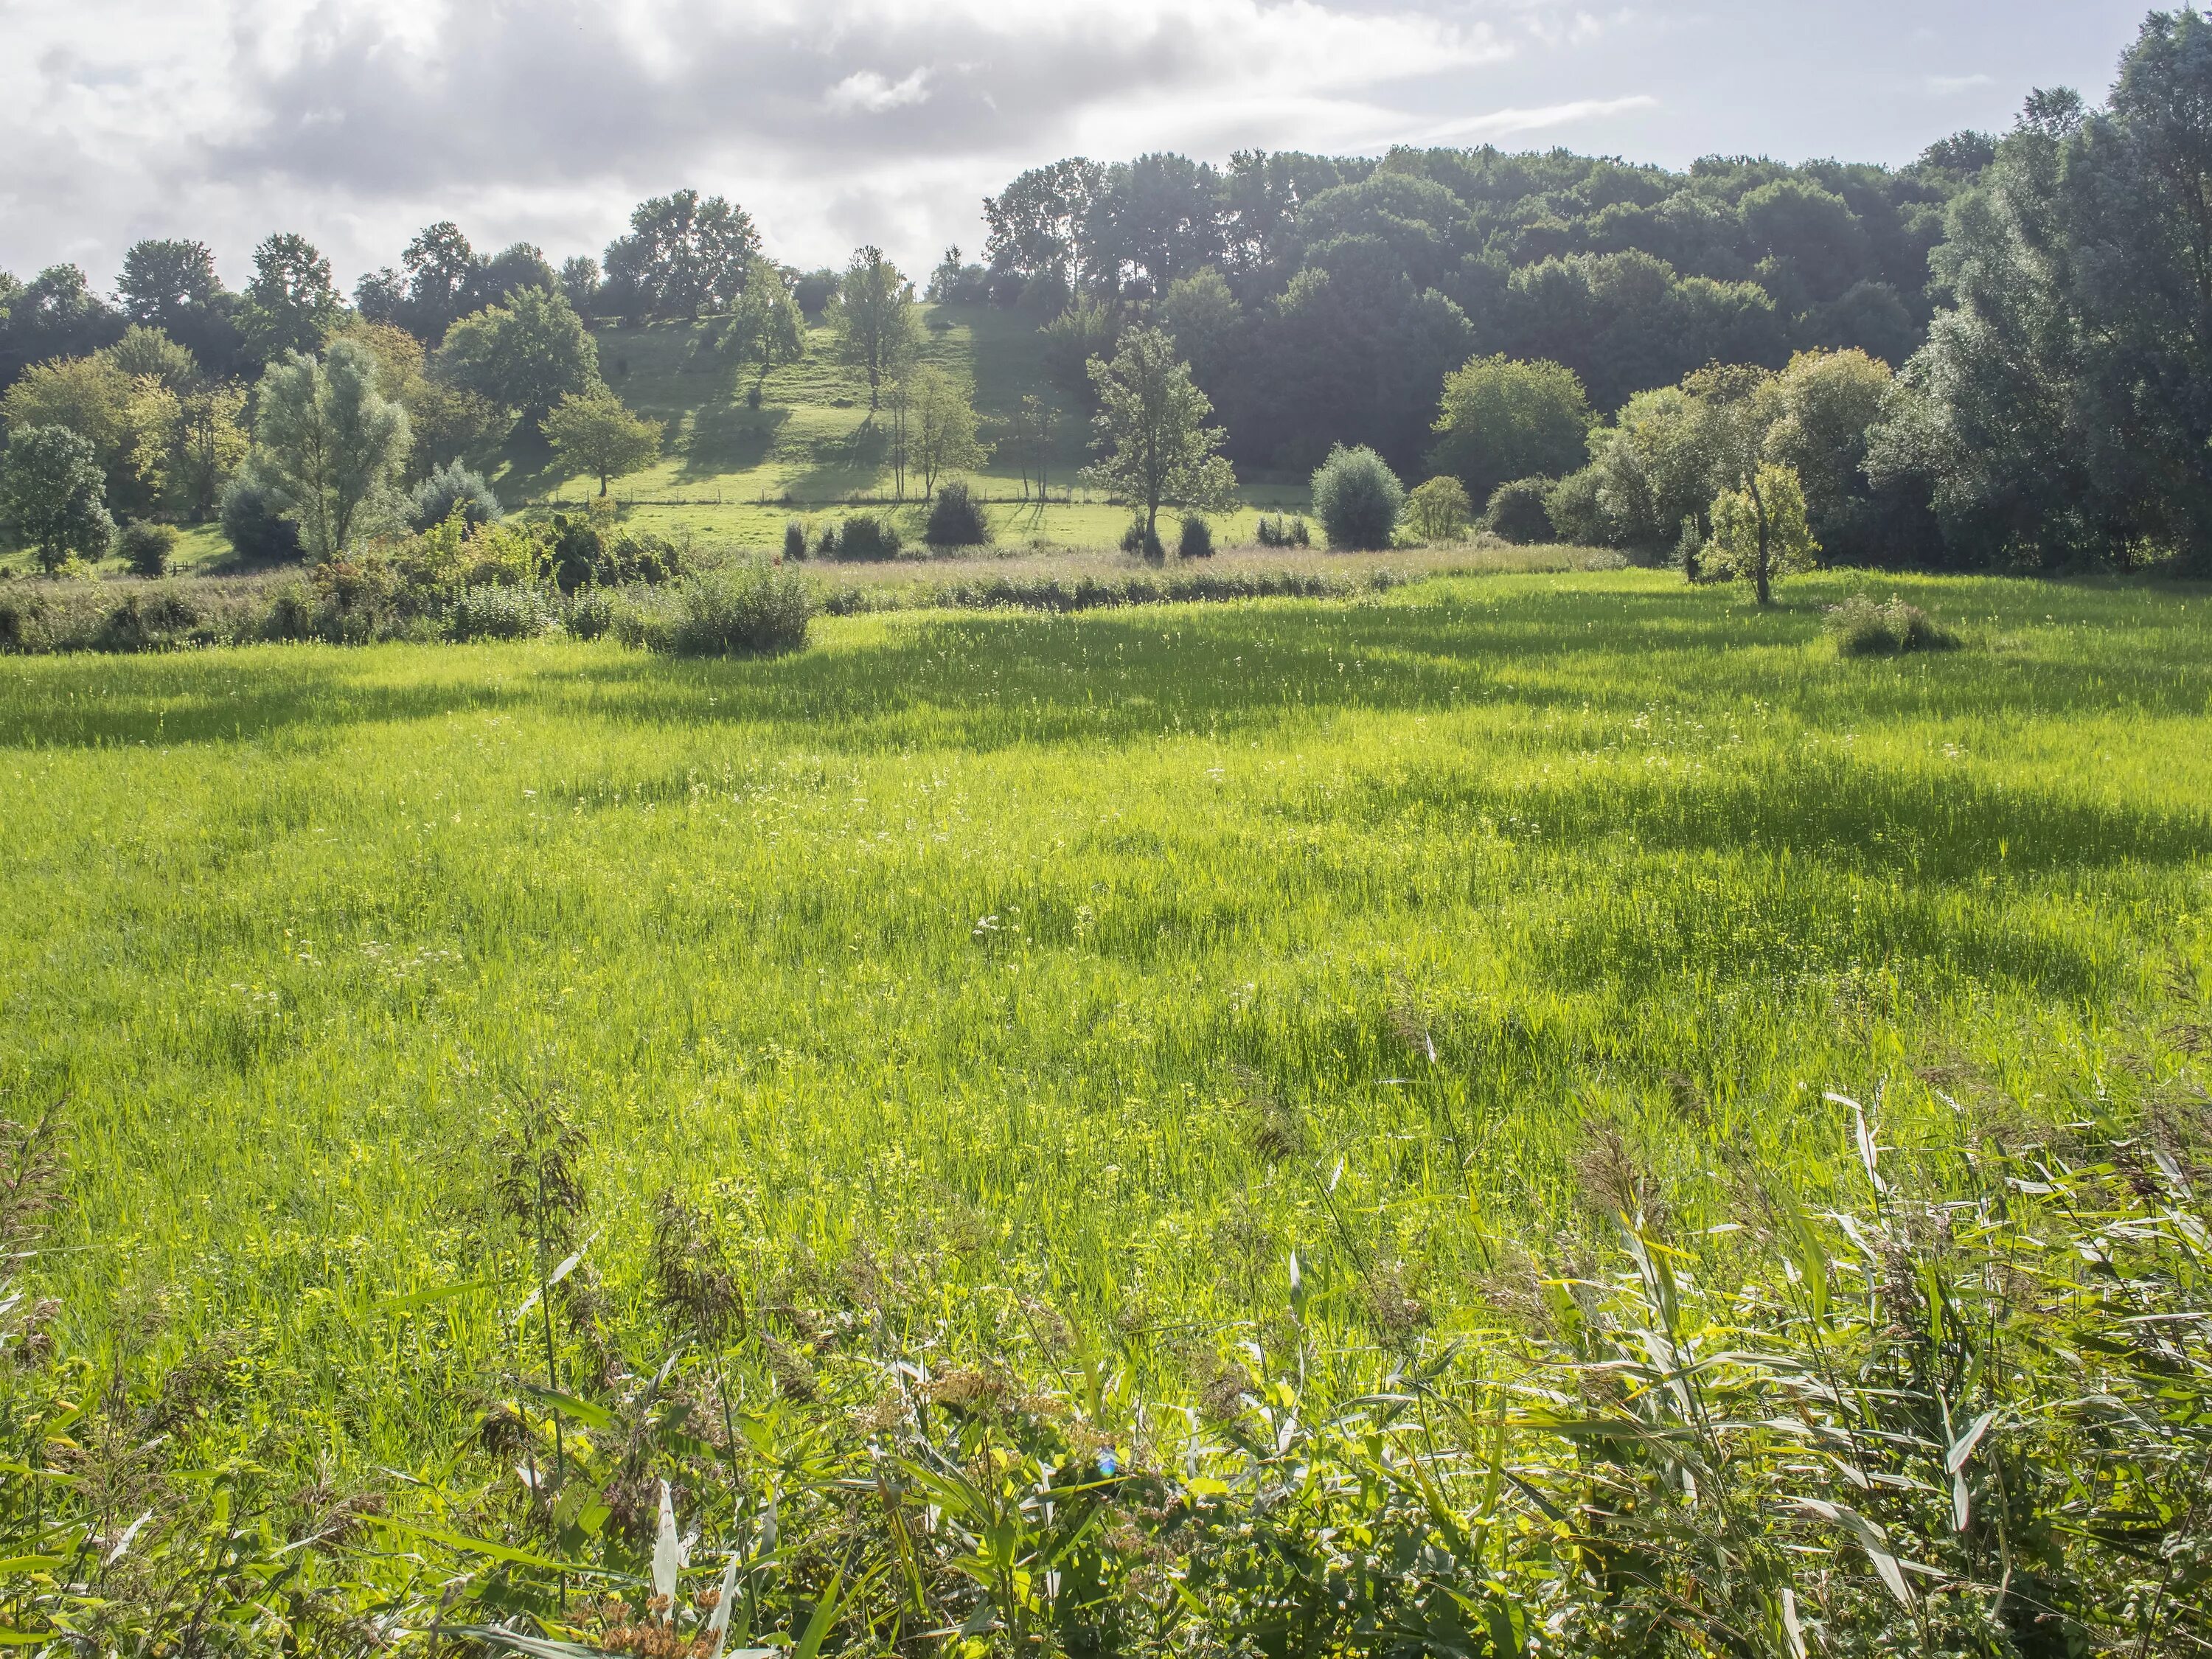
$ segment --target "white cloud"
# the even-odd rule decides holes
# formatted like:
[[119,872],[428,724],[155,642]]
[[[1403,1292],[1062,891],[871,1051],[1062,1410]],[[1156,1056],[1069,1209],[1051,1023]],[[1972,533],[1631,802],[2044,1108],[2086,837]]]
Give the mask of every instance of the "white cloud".
[[1939,95],[1952,96],[1991,86],[1995,83],[1992,76],[1987,74],[1975,73],[1958,76],[1929,76],[1925,77],[1924,83],[1928,90]]
[[1645,94],[1608,100],[1582,100],[1535,107],[1501,109],[1480,116],[1449,122],[1431,128],[1423,136],[1428,142],[1439,143],[1507,137],[1659,107],[1659,100]]
[[830,88],[823,101],[831,110],[875,114],[927,101],[929,70],[921,67],[895,83],[873,70],[857,70]]

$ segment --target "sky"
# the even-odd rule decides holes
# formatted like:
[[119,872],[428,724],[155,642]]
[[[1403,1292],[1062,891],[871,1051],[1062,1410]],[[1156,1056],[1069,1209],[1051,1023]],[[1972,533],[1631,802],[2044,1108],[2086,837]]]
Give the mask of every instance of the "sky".
[[604,248],[639,199],[686,186],[726,196],[754,214],[771,257],[811,267],[874,241],[919,276],[949,243],[980,251],[980,201],[1024,167],[1079,153],[1109,161],[1165,148],[1219,161],[1243,147],[1376,155],[1395,143],[1569,149],[1679,167],[1705,153],[1907,162],[1931,140],[1966,127],[2002,131],[2033,86],[2072,85],[2098,103],[2145,12],[2138,0],[1652,0],[1618,7],[1562,0],[0,0],[0,267],[26,276],[49,263],[76,262],[106,289],[134,240],[179,236],[210,243],[232,286],[243,286],[255,242],[277,229],[303,233],[330,257],[343,285],[398,257],[416,228],[452,218],[482,251],[526,240],[559,259]]

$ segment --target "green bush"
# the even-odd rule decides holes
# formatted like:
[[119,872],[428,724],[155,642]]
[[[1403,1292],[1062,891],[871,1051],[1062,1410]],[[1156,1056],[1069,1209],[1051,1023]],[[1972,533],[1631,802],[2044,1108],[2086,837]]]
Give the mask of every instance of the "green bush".
[[836,532],[834,544],[826,531],[824,538],[825,556],[866,562],[896,557],[902,544],[898,528],[888,515],[859,514],[846,520]]
[[541,588],[527,586],[483,586],[467,588],[457,599],[447,623],[447,636],[456,641],[529,639],[541,636],[562,626],[561,616],[551,599]]
[[1256,539],[1260,545],[1269,547],[1307,547],[1311,544],[1309,525],[1301,514],[1286,520],[1279,513],[1270,518],[1264,515],[1258,520]]
[[1338,445],[1312,477],[1312,501],[1331,548],[1371,551],[1390,546],[1406,498],[1401,483],[1377,453],[1364,446],[1349,448]]
[[616,598],[609,590],[595,586],[587,586],[576,591],[569,599],[565,608],[565,627],[573,636],[581,640],[599,639],[614,629],[617,608]]
[[280,514],[274,501],[264,486],[248,471],[236,476],[223,493],[220,510],[220,525],[237,556],[251,562],[274,562],[301,557],[302,547],[297,526]]
[[417,532],[441,524],[458,509],[471,528],[504,518],[505,510],[485,477],[456,459],[434,471],[414,490],[410,505],[410,522]]
[[932,503],[924,531],[924,540],[933,547],[969,547],[987,545],[991,538],[990,526],[981,503],[975,501],[966,482],[954,482],[941,486]]
[[1203,514],[1189,514],[1182,519],[1177,550],[1179,557],[1184,559],[1211,558],[1216,550],[1210,525]]
[[1472,504],[1463,486],[1455,477],[1442,476],[1432,477],[1412,491],[1407,500],[1406,518],[1408,528],[1421,541],[1430,544],[1461,542],[1468,533],[1473,516]]
[[1548,485],[1542,504],[1555,538],[1582,546],[1604,546],[1611,543],[1610,526],[1599,494],[1602,478],[1596,466],[1587,466]]
[[109,611],[103,620],[93,648],[119,653],[137,653],[185,645],[215,643],[214,635],[203,631],[208,618],[187,594],[174,586],[166,584],[130,595]]
[[800,520],[793,520],[787,522],[783,538],[784,556],[787,562],[802,562],[807,558],[809,552],[808,540],[805,525]]
[[634,595],[615,617],[615,630],[625,644],[676,656],[696,657],[771,654],[803,649],[817,605],[812,588],[801,574],[761,562],[746,562],[692,575],[655,592]]
[[1502,483],[1492,493],[1486,507],[1485,527],[1504,542],[1517,544],[1534,544],[1553,541],[1557,535],[1546,503],[1554,482],[1543,477],[1530,477]]
[[1840,656],[1895,655],[1915,651],[1939,651],[1956,648],[1960,642],[1957,636],[1935,622],[1925,611],[1895,597],[1880,605],[1860,594],[1827,609],[1824,624]]
[[1164,547],[1155,532],[1148,533],[1141,520],[1131,524],[1125,531],[1119,544],[1122,552],[1144,557],[1149,562],[1158,562],[1165,559]]
[[179,537],[173,526],[136,520],[123,526],[115,538],[114,552],[135,574],[151,578],[168,574]]

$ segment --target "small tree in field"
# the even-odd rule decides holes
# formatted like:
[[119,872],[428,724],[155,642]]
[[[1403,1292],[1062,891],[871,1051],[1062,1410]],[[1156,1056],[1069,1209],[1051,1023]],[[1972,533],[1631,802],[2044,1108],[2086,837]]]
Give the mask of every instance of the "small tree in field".
[[586,393],[565,395],[542,422],[542,430],[555,452],[572,468],[599,478],[601,496],[607,495],[611,477],[632,474],[651,465],[659,455],[663,428],[659,422],[633,415],[612,392],[602,388]]
[[3,472],[0,472],[0,507],[15,534],[33,550],[41,568],[51,572],[62,567],[72,556],[94,561],[106,553],[114,526],[104,502],[104,477],[91,441],[58,425],[21,430],[8,443]]
[[983,463],[988,452],[977,440],[977,422],[969,386],[933,366],[923,366],[908,377],[912,383],[911,437],[913,469],[920,474],[924,498],[932,495],[941,475],[972,470]]
[[1125,332],[1111,362],[1092,358],[1088,368],[1100,405],[1094,446],[1102,454],[1085,475],[1092,485],[1128,501],[1138,512],[1144,549],[1157,546],[1157,523],[1163,503],[1200,513],[1225,513],[1235,507],[1235,477],[1229,462],[1216,453],[1225,435],[1221,428],[1206,425],[1212,404],[1192,381],[1188,366],[1177,359],[1172,341],[1163,331],[1147,326]]
[[252,466],[274,503],[299,527],[301,540],[310,558],[319,561],[334,556],[351,541],[365,507],[387,497],[409,453],[412,434],[405,410],[377,391],[379,363],[369,349],[356,340],[343,337],[332,341],[323,361],[296,351],[270,368],[260,384]]
[[1456,542],[1465,537],[1473,516],[1472,504],[1465,489],[1455,477],[1440,477],[1431,478],[1409,493],[1406,506],[1406,520],[1414,535],[1424,543]]
[[871,411],[879,409],[884,382],[898,378],[913,358],[919,346],[919,313],[910,282],[872,245],[854,252],[842,279],[829,315],[841,360],[860,372],[869,383]]
[[1753,581],[1758,602],[1762,607],[1771,603],[1771,583],[1777,575],[1808,568],[1820,550],[1809,531],[1802,487],[1794,469],[1765,462],[1747,475],[1742,489],[1723,491],[1713,502],[1711,551],[1717,564]]

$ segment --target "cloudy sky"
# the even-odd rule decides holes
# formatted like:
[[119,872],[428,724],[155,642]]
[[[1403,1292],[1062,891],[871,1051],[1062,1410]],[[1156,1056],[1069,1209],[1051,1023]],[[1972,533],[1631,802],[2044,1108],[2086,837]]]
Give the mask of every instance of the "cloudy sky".
[[395,258],[416,227],[450,216],[483,248],[527,239],[553,257],[600,250],[639,198],[688,184],[732,197],[757,215],[774,256],[811,265],[874,240],[919,270],[948,242],[981,244],[978,198],[1023,167],[1073,153],[1112,159],[1164,147],[1218,159],[1243,146],[1369,154],[1397,142],[1569,147],[1676,165],[1714,151],[1907,161],[1930,139],[1964,127],[2002,128],[2030,86],[2071,83],[2098,100],[2143,12],[2139,0],[0,0],[0,267],[21,273],[72,259],[105,287],[129,242],[143,236],[194,236],[214,246],[234,286],[243,283],[252,244],[272,229],[303,231],[331,255],[343,282]]

